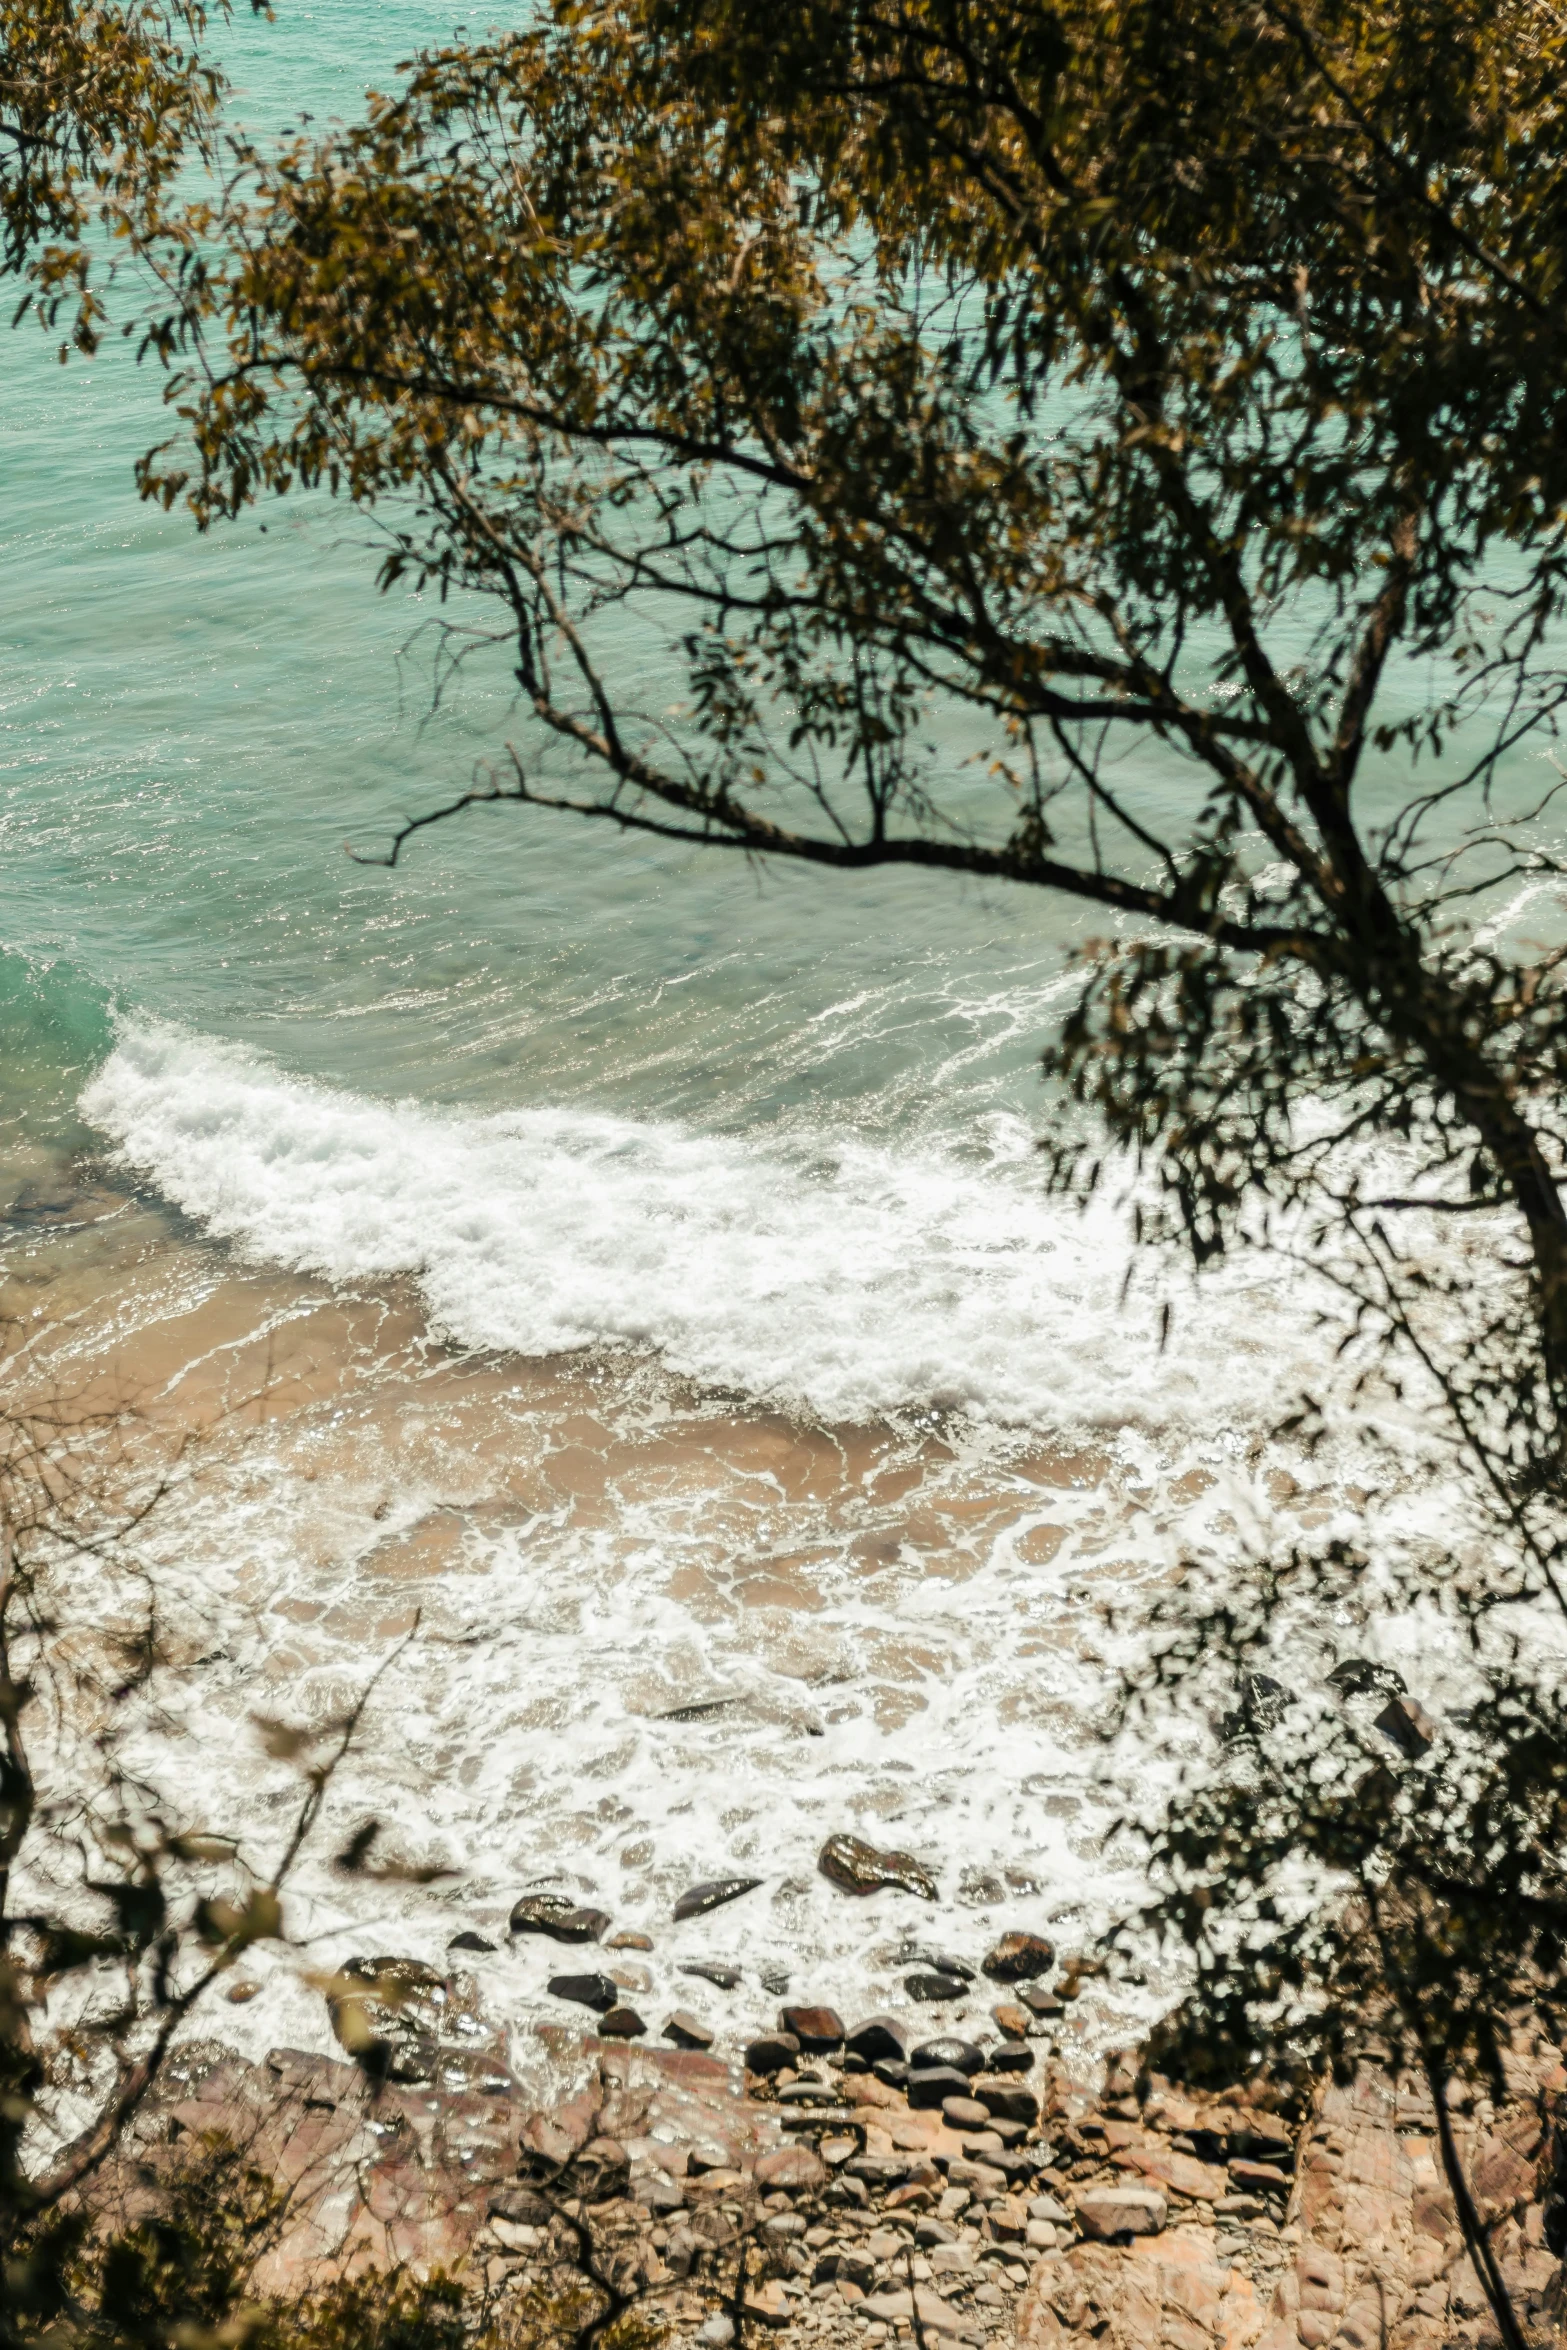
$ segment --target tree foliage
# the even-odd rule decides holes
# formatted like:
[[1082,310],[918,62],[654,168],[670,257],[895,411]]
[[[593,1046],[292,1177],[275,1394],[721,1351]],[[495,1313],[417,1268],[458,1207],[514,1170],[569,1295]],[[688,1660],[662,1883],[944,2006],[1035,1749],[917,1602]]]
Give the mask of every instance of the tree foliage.
[[[1523,939],[1508,893],[1561,870],[1550,813],[1567,678],[1560,656],[1567,496],[1565,23],[1535,0],[845,0],[558,0],[524,30],[422,56],[357,125],[268,154],[237,146],[220,253],[186,260],[179,438],[145,463],[143,487],[211,522],[267,495],[320,484],[375,510],[389,540],[382,576],[485,597],[520,684],[522,726],[474,785],[395,836],[492,798],[835,870],[914,865],[1050,888],[1111,918],[1048,1065],[1144,1178],[1139,1214],[1207,1259],[1243,1240],[1295,1251],[1337,1288],[1365,1389],[1434,1398],[1469,1482],[1462,1530],[1377,1563],[1378,1604],[1434,1604],[1461,1624],[1490,1693],[1463,1734],[1405,1762],[1351,1715],[1259,1726],[1153,1836],[1165,1891],[1147,1923],[1190,1949],[1194,2045],[1321,2063],[1373,2025],[1432,2078],[1495,2062],[1511,2003],[1560,1991],[1567,1911],[1558,1858],[1567,1743],[1554,1664],[1508,1610],[1567,1612],[1563,947]],[[1131,1701],[1208,1698],[1214,1667],[1252,1673],[1290,1610],[1353,1605],[1367,1566],[1331,1546],[1285,1545],[1240,1597],[1190,1593]],[[1072,1129],[1049,1146],[1056,1181],[1092,1188],[1111,1162]],[[1308,1398],[1292,1430],[1308,1446],[1323,1430]]]
[[[32,308],[47,326],[69,312],[73,341],[86,352],[94,349],[106,316],[93,275],[94,258],[121,248],[151,249],[166,237],[190,233],[177,200],[176,177],[192,156],[212,158],[225,81],[201,50],[209,13],[202,0],[123,0],[117,5],[84,4],[84,0],[4,0],[0,8],[0,272],[23,283],[16,319]],[[251,0],[259,14],[267,0]]]

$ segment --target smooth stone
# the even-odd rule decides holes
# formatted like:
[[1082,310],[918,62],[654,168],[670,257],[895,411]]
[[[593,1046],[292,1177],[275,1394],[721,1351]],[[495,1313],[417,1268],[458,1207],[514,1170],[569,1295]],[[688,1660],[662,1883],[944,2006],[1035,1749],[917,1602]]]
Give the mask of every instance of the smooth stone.
[[653,1939],[644,1933],[628,1930],[620,1930],[606,1939],[604,1947],[611,1951],[651,1952],[655,1947]]
[[879,1850],[862,1839],[842,1833],[827,1839],[818,1856],[818,1870],[842,1889],[857,1895],[868,1895],[882,1889],[898,1888],[933,1902],[939,1899],[939,1889],[930,1872],[910,1854],[895,1850]]
[[226,1991],[225,1996],[230,2004],[240,2005],[248,2003],[260,1994],[261,1986],[258,1982],[247,1980],[240,1980],[232,1983]]
[[609,1976],[599,1973],[565,1974],[550,1978],[547,1987],[552,1996],[584,2005],[602,2014],[616,2007],[619,1994],[618,1987]]
[[524,1895],[514,1906],[508,1923],[513,1934],[538,1933],[561,1942],[578,1943],[598,1941],[612,1921],[607,1913],[577,1904],[566,1896],[551,1894]]
[[987,2061],[990,2070],[999,2073],[1026,2073],[1032,2070],[1036,2061],[1034,2048],[1013,2043],[988,2051]]
[[715,2036],[714,2032],[688,2011],[678,2010],[669,2015],[663,2028],[663,2037],[678,2046],[704,2050],[712,2046]]
[[1012,1984],[1035,1979],[1047,1973],[1055,1962],[1055,1946],[1044,1937],[1022,1932],[1012,1932],[1003,1936],[982,1961],[982,1972],[993,1981]]
[[964,2094],[952,2094],[943,2099],[941,2107],[943,2118],[950,2127],[959,2130],[984,2129],[989,2121],[988,2109],[976,2099]]
[[478,1953],[494,1953],[499,1946],[471,1929],[465,1929],[451,1936],[446,1946],[448,1950],[468,1951]]
[[791,2033],[779,2032],[758,2038],[748,2045],[744,2053],[745,2069],[757,2075],[772,2075],[792,2065],[801,2052],[798,2040]]
[[903,2060],[907,2045],[907,2028],[890,2016],[876,2015],[855,2026],[845,2037],[845,2049],[873,2066],[880,2059]]
[[702,1979],[723,1990],[731,1990],[739,1986],[742,1979],[740,1971],[735,1967],[716,1962],[697,1961],[681,1964],[677,1970],[683,1974]]
[[1042,2192],[1030,2200],[1028,2207],[1029,2216],[1032,2220],[1046,2222],[1059,2226],[1071,2226],[1071,2214],[1053,2195]]
[[930,2004],[951,2003],[962,1999],[968,1987],[960,1977],[926,1972],[913,1972],[904,1979],[904,1989],[909,1997],[919,2003]]
[[911,2065],[907,2083],[908,2102],[912,2109],[934,2109],[940,2107],[948,2097],[966,2096],[968,2088],[967,2074],[953,2067],[944,2065],[917,2068]]
[[902,2089],[906,2086],[909,2070],[908,2061],[901,2059],[881,2058],[874,2061],[871,2068],[874,2075],[886,2085],[895,2089]]
[[726,1879],[701,1882],[681,1894],[674,1905],[673,1917],[676,1922],[706,1914],[757,1888],[763,1880],[747,1877],[736,1877]]
[[992,2008],[991,2013],[993,2020],[1009,2041],[1023,2041],[1031,2028],[1033,2018],[1028,2010],[1014,2003],[1004,2002]]
[[626,2039],[643,2036],[648,2028],[640,2016],[628,2006],[616,2005],[601,2017],[598,2028],[601,2035]]
[[951,2067],[968,2076],[976,2075],[986,2070],[984,2053],[972,2043],[956,2036],[941,2036],[920,2044],[909,2051],[909,2062],[912,2068]]
[[1023,2083],[1010,2079],[975,2079],[972,2084],[972,2093],[989,2115],[1001,2120],[1030,2126],[1038,2122],[1040,2101],[1034,2091]]
[[1030,1987],[1020,1990],[1019,1997],[1023,2004],[1038,2018],[1055,2018],[1065,2014],[1066,2004],[1059,1994]]
[[825,2053],[840,2046],[844,2039],[844,2026],[838,2014],[829,2007],[790,2006],[781,2011],[779,2025],[782,2032],[794,2035],[803,2051],[814,2054]]

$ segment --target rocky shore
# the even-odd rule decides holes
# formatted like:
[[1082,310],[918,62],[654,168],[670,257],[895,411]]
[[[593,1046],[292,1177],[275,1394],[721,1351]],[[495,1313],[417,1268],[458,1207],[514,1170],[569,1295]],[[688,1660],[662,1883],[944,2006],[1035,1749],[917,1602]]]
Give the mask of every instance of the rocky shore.
[[[214,2045],[186,2050],[146,2111],[111,2185],[130,2205],[156,2194],[159,2175],[200,2150],[232,2145],[285,2199],[255,2289],[291,2294],[326,2276],[394,2266],[463,2276],[484,2308],[559,2340],[593,2316],[639,2308],[674,2339],[712,2350],[766,2331],[818,2346],[1023,2344],[1027,2350],[1441,2350],[1495,2339],[1443,2177],[1430,2096],[1367,2057],[1352,2082],[1290,2097],[1261,2081],[1197,2096],[1123,2055],[1094,2080],[1071,2077],[1050,2046],[1072,1965],[1048,1993],[1049,1945],[1014,1933],[984,1961],[997,1996],[988,2028],[971,2041],[887,2015],[847,2022],[828,2007],[781,2007],[775,2027],[729,2059],[705,2050],[699,2019],[673,2014],[655,2046],[610,1981],[596,2030],[547,2027],[554,2061],[576,2062],[583,2086],[540,2106],[511,2071],[505,2035],[481,2013],[472,1979],[392,1959],[363,1960],[332,1988],[334,2020],[358,2062],[280,2049],[252,2067]],[[1507,2059],[1508,2097],[1459,2100],[1452,2119],[1476,2199],[1521,2314],[1554,2334],[1564,2227],[1563,2068],[1550,2035],[1521,2020]]]

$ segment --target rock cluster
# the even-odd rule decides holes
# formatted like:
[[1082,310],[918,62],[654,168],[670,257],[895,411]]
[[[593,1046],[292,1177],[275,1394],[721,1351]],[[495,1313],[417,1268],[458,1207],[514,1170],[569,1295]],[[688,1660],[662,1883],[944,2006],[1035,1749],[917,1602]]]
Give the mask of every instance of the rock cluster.
[[[476,2012],[467,1980],[385,1959],[342,1970],[333,2001],[359,2004],[371,2035],[356,2064],[279,2049],[259,2068],[212,2048],[182,2056],[119,2166],[127,2194],[143,2194],[160,2161],[218,2133],[289,2190],[286,2224],[255,2278],[257,2290],[291,2292],[363,2265],[446,2268],[482,2283],[487,2307],[545,2302],[582,2270],[585,2239],[604,2274],[699,2350],[727,2350],[735,2319],[830,2350],[1000,2344],[1045,2350],[1454,2350],[1494,2338],[1443,2177],[1429,2095],[1368,2061],[1353,2082],[1295,2104],[1261,2084],[1201,2097],[1122,2059],[1093,2094],[1027,2039],[1034,2011],[1004,2002],[994,2011],[1000,2038],[917,2037],[892,2014],[848,2022],[827,2006],[787,2005],[736,2066],[703,2051],[698,2019],[679,2019],[685,2044],[660,2048],[614,2040],[612,2005],[574,2045],[593,2075],[577,2094],[535,2111]],[[1561,2223],[1567,2216],[1567,2079],[1549,2036],[1521,2026],[1509,2058],[1509,2100],[1459,2102],[1451,2116],[1469,2179],[1518,2306],[1531,2326],[1556,2321]],[[1029,1985],[1015,1935],[985,1963],[992,1980]]]

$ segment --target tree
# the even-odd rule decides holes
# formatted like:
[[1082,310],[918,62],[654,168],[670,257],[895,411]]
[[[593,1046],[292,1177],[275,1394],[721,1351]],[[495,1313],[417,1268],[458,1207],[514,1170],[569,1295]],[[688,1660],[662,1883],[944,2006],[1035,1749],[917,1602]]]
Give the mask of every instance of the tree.
[[[50,327],[65,309],[72,313],[72,340],[86,352],[95,348],[106,316],[92,273],[104,244],[146,251],[164,237],[191,233],[175,194],[177,176],[191,155],[211,156],[225,85],[222,74],[199,53],[208,13],[200,0],[124,0],[118,5],[83,5],[81,0],[4,0],[0,7],[0,274],[20,279],[23,289],[13,324],[32,310]],[[259,14],[267,0],[250,0]]]
[[[1231,1776],[1171,1816],[1162,1925],[1190,1941],[1208,2024],[1249,2048],[1332,2050],[1331,2000],[1392,2027],[1432,2077],[1487,2059],[1506,2003],[1560,1974],[1562,1725],[1549,1664],[1500,1643],[1498,1610],[1540,1603],[1566,1615],[1567,1210],[1562,1202],[1563,952],[1499,918],[1519,878],[1560,872],[1549,816],[1567,677],[1559,657],[1567,486],[1567,127],[1559,103],[1567,29],[1535,0],[809,0],[787,12],[749,0],[561,0],[526,32],[424,56],[358,126],[272,157],[237,149],[221,255],[186,258],[181,441],[147,460],[142,486],[210,522],[268,493],[321,483],[376,511],[390,537],[382,574],[490,598],[519,683],[527,730],[472,787],[393,838],[492,798],[834,870],[913,864],[1052,889],[1117,919],[1046,1062],[1144,1176],[1144,1227],[1182,1234],[1200,1262],[1243,1240],[1294,1249],[1339,1288],[1367,1380],[1410,1379],[1441,1404],[1490,1527],[1485,1553],[1403,1562],[1384,1579],[1455,1610],[1491,1676],[1483,1768],[1398,1776],[1345,1727],[1318,1782],[1250,1742],[1267,1800]],[[1284,1584],[1333,1590],[1359,1563],[1305,1548],[1263,1564],[1255,1609],[1199,1607],[1157,1666],[1164,1679],[1255,1659]],[[1289,1925],[1276,1885],[1303,1858],[1360,1896]],[[1050,1146],[1057,1181],[1092,1187],[1109,1163],[1068,1132]],[[1520,2338],[1478,2238],[1474,2253],[1509,2341]],[[624,657],[628,640],[659,647],[647,692]],[[989,764],[954,773],[954,730]]]

